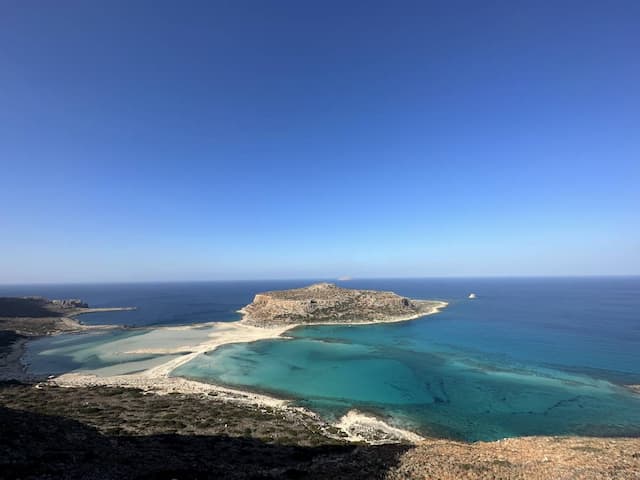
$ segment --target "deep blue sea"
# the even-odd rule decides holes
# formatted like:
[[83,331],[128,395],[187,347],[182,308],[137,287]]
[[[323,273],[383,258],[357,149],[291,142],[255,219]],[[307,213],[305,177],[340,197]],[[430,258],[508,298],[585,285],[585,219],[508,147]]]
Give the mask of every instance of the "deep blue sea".
[[9,286],[0,284],[0,296],[18,296],[37,295],[52,299],[61,298],[79,298],[88,302],[91,307],[111,307],[134,306],[138,309],[134,311],[98,313],[84,315],[78,319],[87,324],[117,324],[131,326],[156,326],[177,325],[219,321],[235,321],[241,318],[235,311],[252,301],[256,292],[274,289],[282,289],[306,286],[311,281],[297,280],[295,281],[259,281],[152,283],[111,284],[23,285]]
[[[400,279],[336,282],[346,287],[391,290],[410,298],[447,300],[451,304],[442,313],[407,322],[379,325],[302,327],[288,333],[294,338],[224,346],[181,366],[173,374],[271,393],[296,400],[328,417],[336,417],[353,408],[381,416],[393,423],[429,435],[474,440],[489,440],[518,435],[564,434],[640,436],[640,395],[631,393],[624,384],[640,384],[640,277],[607,277],[597,278]],[[41,295],[53,298],[80,297],[94,306],[137,306],[138,311],[86,315],[80,319],[88,323],[114,323],[139,326],[167,325],[238,320],[236,310],[248,303],[260,291],[305,286],[313,281],[264,281],[250,282],[177,283],[116,285],[0,286],[0,295]],[[473,291],[477,299],[466,298]]]

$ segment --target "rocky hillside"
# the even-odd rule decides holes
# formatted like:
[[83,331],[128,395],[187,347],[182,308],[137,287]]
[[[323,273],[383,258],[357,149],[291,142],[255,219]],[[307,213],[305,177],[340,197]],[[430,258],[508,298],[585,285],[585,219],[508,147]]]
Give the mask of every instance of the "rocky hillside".
[[68,299],[50,300],[43,297],[30,296],[26,297],[0,297],[0,331],[11,331],[23,335],[44,335],[63,332],[76,331],[85,327],[73,318],[79,315],[88,313],[127,310],[133,310],[135,307],[113,307],[89,308],[87,303],[79,299]]
[[268,292],[257,294],[252,303],[243,308],[240,312],[244,314],[244,321],[255,326],[269,326],[306,323],[354,323],[391,321],[412,318],[433,313],[447,305],[445,302],[418,300],[409,299],[390,292],[367,290],[345,289],[329,283],[320,283],[303,288]]
[[60,317],[81,308],[88,308],[87,303],[77,299],[51,300],[41,297],[34,296],[30,297],[0,297],[0,317],[4,318],[19,317],[37,318],[52,317]]

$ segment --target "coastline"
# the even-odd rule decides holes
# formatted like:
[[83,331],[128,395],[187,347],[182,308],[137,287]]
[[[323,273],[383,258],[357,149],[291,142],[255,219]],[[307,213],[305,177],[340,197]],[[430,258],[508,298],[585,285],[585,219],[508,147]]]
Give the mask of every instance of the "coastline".
[[[438,313],[449,305],[447,301],[434,300],[432,301],[424,301],[435,305],[431,306],[428,310],[422,311],[411,315],[403,316],[399,316],[382,320],[373,320],[361,321],[357,320],[353,321],[314,322],[293,324],[289,324],[290,329],[307,326],[334,325],[352,326],[393,323],[412,320]],[[245,316],[247,314],[244,308],[235,311]],[[244,318],[238,322],[238,323],[242,322]],[[417,302],[422,300],[413,300]]]
[[[212,326],[212,333],[200,344],[166,348],[142,348],[123,353],[154,353],[159,354],[184,353],[180,356],[160,365],[138,373],[108,376],[100,376],[87,372],[67,373],[51,379],[35,378],[22,370],[21,380],[31,383],[41,381],[35,388],[50,386],[74,388],[97,387],[129,388],[138,389],[145,393],[161,395],[176,394],[191,394],[221,402],[273,412],[321,432],[328,437],[336,440],[377,445],[401,443],[419,445],[426,441],[450,441],[431,437],[425,438],[409,430],[398,428],[370,414],[361,412],[354,408],[333,422],[326,421],[312,410],[294,405],[293,401],[268,394],[180,377],[171,377],[171,371],[202,353],[214,350],[221,346],[234,343],[244,343],[277,338],[287,338],[286,332],[301,326],[328,325],[370,325],[380,323],[391,323],[412,320],[440,312],[449,303],[440,301],[431,309],[416,315],[364,322],[327,322],[292,324],[275,327],[258,327],[246,324],[243,320],[232,322],[210,322],[187,325],[157,327],[152,330],[189,330]],[[10,359],[21,358],[26,343],[32,338],[27,338],[14,344],[15,352]],[[101,325],[95,326],[79,324],[78,332],[91,329],[128,328],[115,325]],[[16,368],[9,372],[5,365],[0,365],[0,378],[16,378]],[[640,395],[640,386],[632,385],[630,389]],[[113,310],[132,310],[126,307]],[[85,311],[75,314],[92,313]],[[68,318],[74,322],[78,320]]]
[[[327,437],[352,442],[362,442],[372,445],[378,445],[390,443],[416,443],[426,439],[413,431],[395,427],[374,416],[360,412],[356,409],[350,410],[335,422],[331,423],[322,419],[317,413],[307,408],[293,405],[292,401],[265,394],[225,387],[212,383],[207,383],[179,377],[161,376],[152,377],[141,374],[134,374],[103,377],[91,374],[67,373],[46,381],[46,384],[62,387],[113,387],[138,389],[146,393],[162,395],[177,393],[210,395],[223,402],[231,402],[252,407],[267,408],[298,416],[301,419],[314,423]],[[343,433],[337,435],[331,432],[331,426]]]
[[9,352],[3,355],[0,362],[0,381],[14,380],[21,381],[25,381],[29,379],[29,377],[21,360],[26,350],[26,345],[30,338],[23,338],[16,339],[9,347]]
[[[8,351],[3,353],[0,357],[0,381],[15,380],[25,382],[37,381],[40,377],[28,374],[23,359],[26,350],[26,346],[29,341],[48,336],[53,336],[64,334],[85,332],[89,330],[112,330],[129,327],[124,326],[107,324],[103,325],[88,325],[83,323],[75,317],[85,314],[103,312],[129,311],[138,309],[135,307],[110,307],[84,308],[80,307],[66,312],[62,316],[42,317],[13,317],[9,319],[14,323],[5,326],[5,330],[15,332],[20,338],[4,346]],[[50,322],[43,329],[41,325],[46,321]],[[26,321],[33,323],[25,325],[19,324]]]
[[[128,328],[124,326],[107,324],[103,325],[88,325],[75,318],[86,313],[96,313],[94,312],[78,312],[76,313],[70,314],[64,317],[59,317],[59,319],[62,323],[64,327],[54,332],[50,333],[50,335],[57,335],[67,333],[76,333],[91,330],[107,330],[121,328]],[[37,335],[32,338],[37,338],[44,335]],[[113,312],[117,310],[109,310]]]
[[[221,400],[277,409],[290,413],[294,412],[310,421],[326,425],[325,432],[328,436],[354,442],[365,442],[372,445],[388,443],[415,443],[425,439],[414,432],[395,427],[375,417],[352,410],[332,424],[325,422],[314,412],[308,409],[292,405],[292,401],[273,396],[240,389],[230,388],[212,383],[206,383],[179,377],[170,377],[171,372],[201,354],[213,351],[221,346],[236,343],[249,343],[261,340],[280,338],[287,338],[284,334],[288,331],[301,326],[328,325],[347,325],[352,326],[399,322],[413,320],[437,313],[449,304],[445,302],[439,302],[429,310],[410,316],[396,317],[386,320],[342,323],[338,322],[291,324],[275,327],[259,327],[248,325],[241,320],[236,322],[214,322],[184,326],[160,327],[165,329],[182,330],[212,326],[216,326],[216,336],[196,346],[180,346],[172,348],[148,348],[131,350],[124,353],[167,354],[189,352],[160,365],[136,374],[132,374],[100,377],[93,374],[67,373],[46,381],[61,387],[79,387],[102,386],[138,388],[146,392],[160,394],[181,393],[212,394]],[[342,433],[338,436],[330,433],[329,427],[337,428]]]
[[71,318],[85,314],[106,312],[129,311],[133,311],[137,310],[137,307],[97,307],[95,308],[91,307],[86,308],[78,309],[77,310],[69,313],[64,316],[70,318]]

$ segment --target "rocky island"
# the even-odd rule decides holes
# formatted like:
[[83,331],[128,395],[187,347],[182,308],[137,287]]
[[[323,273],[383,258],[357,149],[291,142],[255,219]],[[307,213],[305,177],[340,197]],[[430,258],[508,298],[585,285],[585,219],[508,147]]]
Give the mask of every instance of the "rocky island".
[[257,294],[252,303],[239,310],[244,316],[242,321],[253,326],[268,327],[295,324],[354,323],[369,323],[407,320],[434,313],[446,306],[447,302],[409,299],[392,292],[342,288],[330,283],[320,283],[301,288],[266,292]]

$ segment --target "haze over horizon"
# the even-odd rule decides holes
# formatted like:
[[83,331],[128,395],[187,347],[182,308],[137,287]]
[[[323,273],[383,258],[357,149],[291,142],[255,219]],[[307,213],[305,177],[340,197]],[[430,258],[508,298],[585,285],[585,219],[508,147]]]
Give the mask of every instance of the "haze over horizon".
[[211,280],[371,277],[640,275],[640,32],[640,2],[622,1],[607,5],[600,2],[357,2],[190,2],[188,6],[170,2],[8,2],[0,7],[0,258],[0,283]]
[[[247,278],[195,279],[179,279],[165,280],[161,279],[147,280],[126,280],[118,279],[98,281],[36,281],[19,283],[13,282],[0,282],[0,287],[8,287],[4,294],[14,294],[13,287],[18,288],[34,286],[70,286],[131,285],[197,284],[269,282],[288,282],[297,283],[304,282],[306,286],[315,283],[329,282],[336,283],[345,288],[361,288],[357,284],[362,282],[379,281],[444,280],[502,280],[506,279],[523,280],[551,279],[555,280],[572,279],[591,279],[595,280],[610,279],[631,279],[640,277],[640,275],[631,274],[608,275],[498,275],[458,276],[454,275],[446,276],[402,277],[351,277],[347,280],[337,277],[303,277],[289,278],[283,277],[277,278],[259,277]],[[352,281],[355,286],[349,286]]]

